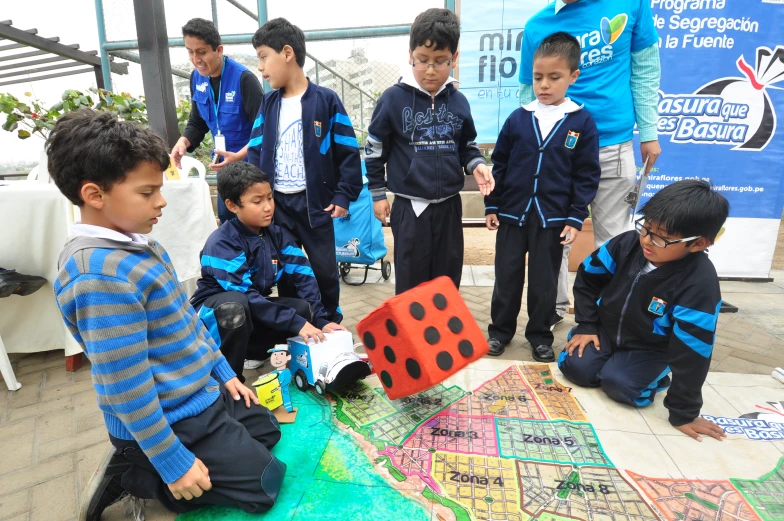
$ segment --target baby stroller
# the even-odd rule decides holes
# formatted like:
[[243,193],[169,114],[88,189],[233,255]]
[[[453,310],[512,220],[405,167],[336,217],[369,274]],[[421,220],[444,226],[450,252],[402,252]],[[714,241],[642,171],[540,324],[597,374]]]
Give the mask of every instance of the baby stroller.
[[[391,263],[383,259],[387,253],[381,222],[374,217],[372,196],[368,190],[365,165],[362,161],[363,187],[357,201],[351,203],[345,216],[334,221],[336,255],[340,274],[344,282],[351,285],[361,285],[367,281],[368,270],[380,271],[384,280],[388,280],[391,274]],[[364,267],[364,276],[362,282],[349,282],[347,278],[352,269],[360,269]],[[380,260],[380,267],[373,266]]]

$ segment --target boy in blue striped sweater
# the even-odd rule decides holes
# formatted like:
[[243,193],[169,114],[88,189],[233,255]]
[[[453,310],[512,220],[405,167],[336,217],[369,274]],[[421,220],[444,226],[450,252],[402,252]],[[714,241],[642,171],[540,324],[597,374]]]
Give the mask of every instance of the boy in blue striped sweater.
[[[327,318],[313,271],[304,253],[285,230],[272,222],[275,205],[268,175],[249,163],[235,162],[224,168],[218,182],[218,191],[227,208],[235,217],[225,222],[210,235],[201,253],[202,275],[191,301],[235,373],[244,381],[242,374],[244,360],[255,361],[269,358],[268,349],[286,342],[288,337],[299,335],[304,339],[318,342],[325,339],[324,332],[346,329]],[[274,285],[284,282],[295,288],[296,297],[270,297]]]
[[269,452],[281,437],[278,423],[265,407],[259,406],[255,394],[241,383],[189,303],[169,257],[162,245],[139,234],[149,233],[166,203],[160,191],[163,171],[170,163],[163,141],[151,131],[86,109],[66,115],[58,122],[47,142],[50,172],[61,192],[81,210],[82,222],[74,225],[73,235],[61,253],[55,295],[66,324],[91,361],[93,381],[115,453],[90,484],[88,501],[82,508],[81,519],[98,520],[105,508],[125,495],[158,499],[172,512],[186,512],[205,505],[235,506],[250,512],[264,512],[274,505],[286,467]]

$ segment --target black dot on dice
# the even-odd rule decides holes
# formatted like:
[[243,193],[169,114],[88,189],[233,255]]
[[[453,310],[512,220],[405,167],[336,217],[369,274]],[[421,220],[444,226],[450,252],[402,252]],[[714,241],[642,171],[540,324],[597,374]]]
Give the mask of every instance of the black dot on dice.
[[421,368],[419,364],[415,359],[408,358],[405,363],[406,370],[410,376],[414,379],[418,379],[421,375]]
[[440,310],[444,310],[445,309],[447,305],[447,301],[444,295],[439,293],[437,293],[433,298],[433,302],[436,308]]
[[463,357],[467,358],[471,357],[474,353],[474,348],[471,342],[467,340],[461,340],[458,345],[458,350]]
[[366,347],[371,350],[375,349],[376,345],[376,342],[374,337],[371,332],[368,331],[364,333],[363,338],[363,342],[365,346]]
[[417,320],[422,320],[425,315],[425,309],[419,302],[415,302],[410,305],[410,312],[413,318]]
[[383,384],[388,388],[392,388],[393,383],[390,374],[386,371],[382,371],[380,375],[380,378]]
[[459,334],[463,329],[463,324],[461,320],[457,317],[451,317],[448,322],[448,327],[451,332],[455,334]]
[[447,351],[443,351],[437,354],[436,361],[437,365],[441,370],[447,371],[451,369],[453,365],[453,359],[450,353],[446,352]]
[[384,354],[387,360],[391,363],[395,363],[396,359],[396,357],[395,353],[391,347],[389,346],[385,346],[384,349]]
[[397,335],[398,330],[396,325],[391,319],[387,319],[386,323],[386,327],[389,334],[393,337]]
[[440,341],[440,333],[436,328],[431,326],[426,329],[424,335],[426,342],[431,345],[434,345]]

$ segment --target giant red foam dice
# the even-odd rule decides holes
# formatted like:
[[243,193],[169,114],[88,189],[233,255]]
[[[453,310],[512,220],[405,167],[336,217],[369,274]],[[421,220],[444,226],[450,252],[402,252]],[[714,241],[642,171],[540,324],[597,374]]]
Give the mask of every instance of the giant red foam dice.
[[394,399],[405,397],[432,387],[476,360],[486,355],[489,349],[485,338],[451,279],[444,276],[422,284],[406,292],[389,299],[357,324],[357,330],[365,346],[367,354],[389,398]]

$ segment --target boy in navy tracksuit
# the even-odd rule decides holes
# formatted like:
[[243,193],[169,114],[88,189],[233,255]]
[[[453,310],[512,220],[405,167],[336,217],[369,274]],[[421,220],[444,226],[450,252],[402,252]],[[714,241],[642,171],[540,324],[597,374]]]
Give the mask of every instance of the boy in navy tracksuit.
[[485,199],[487,228],[497,231],[495,266],[496,280],[491,303],[491,323],[488,328],[490,355],[499,356],[515,334],[525,278],[526,252],[530,272],[528,280],[528,321],[524,335],[531,344],[534,359],[543,362],[554,361],[550,323],[556,305],[557,279],[563,246],[574,242],[588,213],[588,206],[596,194],[600,176],[597,129],[590,114],[565,96],[567,89],[579,76],[580,46],[576,39],[566,33],[556,33],[544,39],[534,57],[534,88],[537,100],[514,111],[503,125],[492,158],[496,189]]
[[[475,142],[476,133],[467,98],[456,90],[449,72],[456,66],[460,33],[457,15],[446,9],[428,9],[416,18],[410,32],[410,61],[412,72],[384,92],[378,101],[371,120],[365,154],[368,183],[374,202],[374,214],[384,225],[389,216],[394,238],[394,257],[397,294],[442,275],[449,276],[459,288],[463,262],[462,204],[458,193],[464,186],[464,173],[473,174],[483,195],[487,195],[493,188],[492,177]],[[387,189],[396,195],[391,215],[386,194]]]
[[669,411],[669,421],[674,427],[700,441],[702,433],[720,439],[724,436],[721,427],[699,417],[702,401],[701,389],[709,369],[721,300],[720,287],[715,269],[704,250],[713,243],[728,215],[729,203],[705,181],[684,180],[665,187],[652,197],[639,212],[645,217],[635,223],[636,231],[630,231],[613,238],[587,258],[579,268],[574,288],[576,320],[578,324],[570,333],[570,339],[557,364],[567,379],[580,386],[601,387],[613,400],[639,407],[650,405],[658,392],[670,387],[663,404]]
[[[262,360],[269,357],[267,350],[291,336],[300,335],[306,340],[324,341],[323,332],[345,329],[328,319],[311,266],[302,251],[286,231],[272,223],[275,206],[268,176],[250,163],[238,162],[224,168],[219,179],[218,190],[227,207],[237,217],[226,222],[208,238],[201,255],[202,275],[191,301],[230,365],[242,381],[243,360]],[[296,297],[270,297],[272,286],[283,281],[295,288]]]
[[[252,42],[259,59],[259,70],[275,91],[266,94],[254,123],[248,148],[248,161],[270,174],[276,206],[275,223],[290,233],[308,254],[329,320],[338,323],[343,319],[339,307],[339,279],[336,260],[334,231],[332,219],[345,216],[350,202],[357,200],[362,188],[361,162],[353,125],[336,93],[329,89],[310,83],[303,71],[306,55],[304,32],[284,19],[278,18],[268,22],[255,33]],[[285,285],[278,288],[281,295],[293,295],[291,286]]]

